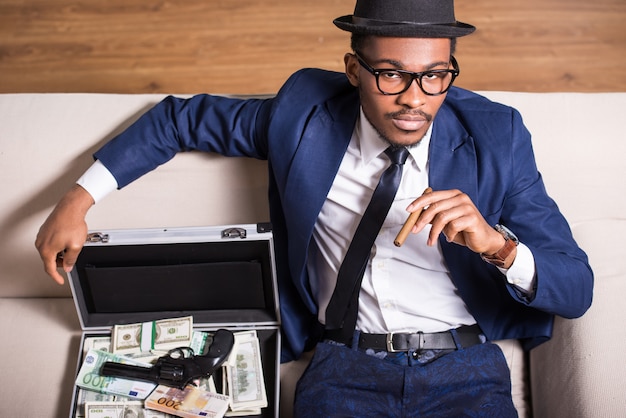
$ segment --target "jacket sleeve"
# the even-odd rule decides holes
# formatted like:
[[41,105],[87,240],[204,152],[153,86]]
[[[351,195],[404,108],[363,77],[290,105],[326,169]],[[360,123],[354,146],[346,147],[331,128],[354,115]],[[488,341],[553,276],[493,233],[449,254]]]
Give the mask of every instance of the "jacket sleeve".
[[135,123],[96,152],[94,157],[102,162],[113,175],[121,188],[174,157],[177,152],[194,150],[217,153],[229,156],[245,156],[262,159],[267,159],[267,140],[265,135],[272,99],[251,99],[247,100],[207,95],[198,95],[188,99],[182,99],[169,96],[138,119]]
[[569,226],[556,204],[548,195],[541,176],[537,169],[528,131],[523,125],[521,117],[517,111],[512,111],[513,134],[510,161],[510,166],[512,183],[506,194],[499,222],[509,227],[532,252],[535,259],[536,275],[536,287],[533,299],[526,300],[513,286],[509,285],[509,294],[520,302],[538,310],[570,318],[581,316],[592,304],[593,274],[586,255],[579,247],[573,237]]

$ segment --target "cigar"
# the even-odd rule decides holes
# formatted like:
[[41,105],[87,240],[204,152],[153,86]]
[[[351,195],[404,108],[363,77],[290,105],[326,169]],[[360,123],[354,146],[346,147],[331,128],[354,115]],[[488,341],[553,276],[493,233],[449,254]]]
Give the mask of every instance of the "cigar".
[[[424,208],[411,213],[407,219],[403,226],[397,235],[394,241],[394,246],[401,247],[407,238],[411,230],[417,221],[421,213],[423,212]],[[433,191],[431,187],[425,189],[422,195],[424,195]]]

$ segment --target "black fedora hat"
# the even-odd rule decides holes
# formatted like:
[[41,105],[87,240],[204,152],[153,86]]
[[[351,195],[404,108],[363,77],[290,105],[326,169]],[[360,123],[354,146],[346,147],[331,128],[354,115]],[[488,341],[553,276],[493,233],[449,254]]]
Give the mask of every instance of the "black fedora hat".
[[453,0],[357,0],[353,15],[348,15],[337,18],[332,22],[339,28],[356,34],[397,37],[450,38],[464,36],[474,32],[475,27],[469,24],[457,21],[454,14],[454,5]]

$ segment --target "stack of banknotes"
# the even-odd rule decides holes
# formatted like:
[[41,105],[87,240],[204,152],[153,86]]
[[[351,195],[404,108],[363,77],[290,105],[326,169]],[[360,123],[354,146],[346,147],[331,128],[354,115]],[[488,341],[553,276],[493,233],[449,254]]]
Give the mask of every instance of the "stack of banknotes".
[[85,338],[83,349],[83,362],[75,382],[79,389],[76,404],[76,418],[132,417],[158,418],[167,417],[211,417],[259,415],[262,408],[268,407],[258,338],[255,330],[234,333],[235,342],[229,357],[222,366],[221,372],[209,377],[200,379],[182,389],[174,388],[149,382],[101,376],[100,370],[104,362],[111,361],[150,368],[154,362],[173,348],[189,347],[199,355],[205,351],[205,347],[211,343],[211,332],[193,331],[193,316],[155,321],[145,323],[115,326],[111,336]]

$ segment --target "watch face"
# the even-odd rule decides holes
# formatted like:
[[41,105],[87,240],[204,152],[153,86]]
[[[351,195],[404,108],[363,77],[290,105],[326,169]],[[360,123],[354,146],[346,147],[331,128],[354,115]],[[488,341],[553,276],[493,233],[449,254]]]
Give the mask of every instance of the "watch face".
[[494,228],[499,232],[506,238],[516,243],[516,246],[519,242],[519,241],[515,234],[505,226],[500,224],[496,224]]

